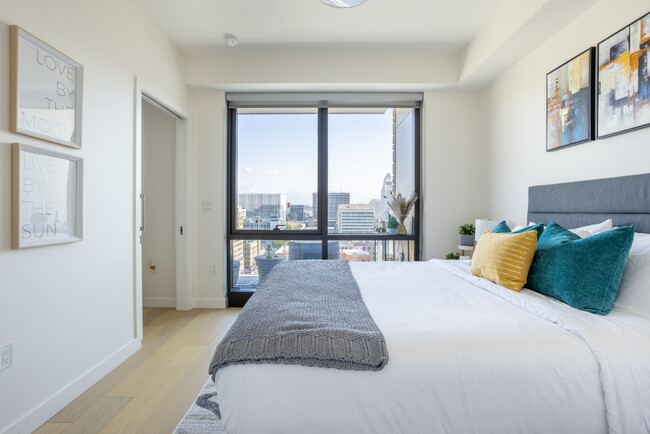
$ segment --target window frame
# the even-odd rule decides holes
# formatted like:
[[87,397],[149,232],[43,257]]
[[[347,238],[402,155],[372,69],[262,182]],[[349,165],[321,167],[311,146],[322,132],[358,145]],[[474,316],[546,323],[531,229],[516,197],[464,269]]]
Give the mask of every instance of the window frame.
[[[417,106],[413,108],[414,148],[414,188],[419,198],[414,205],[412,233],[404,235],[390,234],[333,234],[328,232],[327,222],[328,212],[318,212],[318,227],[314,230],[253,230],[236,228],[237,198],[237,108],[229,107],[227,111],[227,198],[226,207],[227,211],[226,232],[226,279],[228,307],[242,307],[254,292],[248,291],[232,291],[232,255],[231,242],[235,240],[280,240],[295,241],[303,240],[322,241],[322,259],[328,259],[328,242],[333,241],[353,241],[357,240],[378,241],[414,241],[414,262],[421,259],[421,214],[422,206],[421,183],[421,108]],[[328,119],[329,109],[325,107],[318,107],[317,181],[319,210],[328,210]],[[389,109],[394,107],[384,106]]]

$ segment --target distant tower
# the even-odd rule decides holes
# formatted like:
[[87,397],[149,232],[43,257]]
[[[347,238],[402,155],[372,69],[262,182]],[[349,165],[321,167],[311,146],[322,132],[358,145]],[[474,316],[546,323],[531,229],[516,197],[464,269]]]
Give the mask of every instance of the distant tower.
[[[328,211],[327,215],[328,225],[328,229],[332,231],[336,230],[338,206],[342,204],[350,204],[350,192],[330,192],[328,195]],[[313,205],[312,203],[314,221],[316,222],[318,218],[318,194],[313,192]]]
[[381,210],[380,219],[387,220],[389,216],[388,212],[389,208],[388,205],[388,201],[390,197],[390,194],[393,190],[393,176],[388,172],[384,178],[382,187],[381,192]]
[[347,234],[375,233],[374,215],[374,207],[370,204],[341,204],[338,206],[337,219],[337,233]]
[[350,204],[350,192],[336,192],[334,193],[328,193],[328,230],[335,232],[341,232],[337,230],[338,213],[339,205]]

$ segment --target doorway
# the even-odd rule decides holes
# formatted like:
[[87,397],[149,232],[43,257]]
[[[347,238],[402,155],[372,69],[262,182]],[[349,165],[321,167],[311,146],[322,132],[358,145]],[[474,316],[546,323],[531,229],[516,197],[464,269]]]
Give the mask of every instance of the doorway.
[[189,206],[190,196],[190,156],[189,119],[182,111],[142,85],[136,77],[135,84],[134,172],[134,210],[133,243],[134,265],[134,298],[135,338],[143,338],[143,307],[171,307],[180,310],[192,309],[190,262],[191,247]]
[[141,201],[143,209],[141,230],[142,242],[142,289],[143,307],[176,307],[175,232],[175,155],[176,121],[178,117],[144,97],[142,103],[142,180]]

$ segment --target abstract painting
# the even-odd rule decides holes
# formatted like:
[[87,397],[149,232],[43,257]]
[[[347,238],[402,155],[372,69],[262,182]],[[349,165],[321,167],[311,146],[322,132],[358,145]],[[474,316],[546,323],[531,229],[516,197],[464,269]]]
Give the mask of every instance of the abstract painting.
[[590,48],[547,74],[547,152],[591,140],[593,136],[593,94],[592,87],[594,72],[593,64],[594,48]]
[[605,137],[640,128],[650,126],[650,73],[648,49],[650,48],[650,13],[641,18],[598,44],[598,99],[597,134],[599,138]]

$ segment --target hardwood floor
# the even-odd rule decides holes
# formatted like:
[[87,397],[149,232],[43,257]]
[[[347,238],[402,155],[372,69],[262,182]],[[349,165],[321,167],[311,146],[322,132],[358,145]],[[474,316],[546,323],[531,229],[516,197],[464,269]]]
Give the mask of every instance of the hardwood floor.
[[144,308],[143,313],[144,334],[142,348],[38,429],[35,433],[171,433],[190,406],[208,378],[207,368],[217,344],[242,309],[195,309],[188,311],[160,308]]

